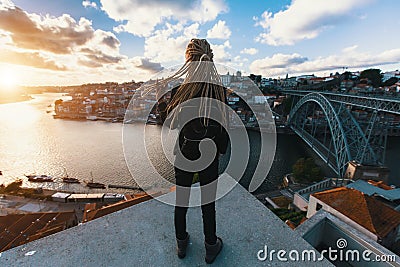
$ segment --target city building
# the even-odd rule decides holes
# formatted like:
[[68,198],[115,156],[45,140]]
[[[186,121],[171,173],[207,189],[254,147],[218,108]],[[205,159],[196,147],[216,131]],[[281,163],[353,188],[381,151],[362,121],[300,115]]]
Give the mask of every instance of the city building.
[[310,196],[307,212],[307,218],[310,218],[322,209],[332,214],[338,218],[364,234],[370,238],[386,247],[393,245],[398,235],[400,226],[400,212],[395,210],[372,197],[357,190],[345,187],[341,187],[312,194]]
[[354,161],[350,161],[348,164],[346,171],[346,178],[356,180],[360,179],[369,180],[384,181],[382,182],[387,183],[389,176],[390,170],[386,167],[381,166],[363,165],[358,163]]

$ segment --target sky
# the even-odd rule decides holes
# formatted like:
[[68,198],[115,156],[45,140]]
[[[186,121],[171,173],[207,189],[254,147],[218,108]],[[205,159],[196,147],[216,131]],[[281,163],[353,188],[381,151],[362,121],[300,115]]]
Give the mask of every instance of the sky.
[[185,47],[191,38],[205,38],[211,43],[215,62],[240,71],[245,75],[252,73],[274,78],[307,74],[326,76],[337,71],[342,72],[346,70],[355,71],[370,68],[379,68],[386,72],[400,68],[400,15],[400,1],[390,0],[161,0],[0,0],[0,87],[15,85],[72,85],[112,81],[117,82],[146,81],[163,69],[183,64]]

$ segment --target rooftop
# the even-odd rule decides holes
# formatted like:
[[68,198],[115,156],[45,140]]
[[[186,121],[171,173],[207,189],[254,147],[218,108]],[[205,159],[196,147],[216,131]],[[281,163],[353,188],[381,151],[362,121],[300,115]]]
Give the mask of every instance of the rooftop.
[[[173,207],[157,200],[164,198],[175,198],[175,191],[155,199],[149,200],[78,226],[4,252],[0,255],[0,266],[67,266],[134,266],[205,266],[201,211],[199,207],[188,209],[188,229],[191,239],[186,258],[181,261],[176,255],[173,222]],[[270,250],[284,249],[288,251],[295,249],[299,251],[313,248],[301,236],[293,231],[252,195],[238,184],[226,195],[217,201],[217,231],[224,241],[224,248],[215,262],[215,266],[265,266],[269,265],[278,266],[299,266],[299,262],[281,262],[276,259],[276,254],[273,262],[262,262],[257,259],[257,253],[267,245]],[[308,262],[306,266],[331,266],[328,260],[320,262]]]
[[20,245],[21,244],[40,238],[65,229],[72,226],[77,225],[77,219],[74,211],[70,211],[68,212],[45,212],[39,213],[17,214],[4,216],[0,216],[0,252]]
[[[382,261],[378,262],[375,260],[377,256],[389,255],[393,255],[393,252],[389,250],[345,222],[331,214],[321,209],[316,214],[296,228],[295,231],[311,244],[316,247],[321,251],[330,247],[334,249],[342,249],[346,253],[349,251],[356,251],[360,254],[367,250],[371,252],[370,256],[371,262],[361,257],[357,261],[356,257],[352,259],[349,257],[346,263],[341,262],[333,257],[332,260],[338,266],[370,267],[389,266],[400,266],[400,259],[397,255],[394,261],[386,262]],[[342,243],[337,243],[340,241],[345,242],[342,247],[338,246]]]
[[397,211],[387,206],[381,202],[357,190],[345,187],[342,187],[313,194],[313,196],[320,200],[344,215],[380,237],[384,237],[395,227],[400,224],[400,212]]
[[400,188],[398,188],[394,189],[381,183],[373,182],[367,182],[363,180],[358,180],[346,186],[349,188],[352,188],[362,192],[370,196],[375,195],[377,195],[390,201],[393,201],[400,200]]

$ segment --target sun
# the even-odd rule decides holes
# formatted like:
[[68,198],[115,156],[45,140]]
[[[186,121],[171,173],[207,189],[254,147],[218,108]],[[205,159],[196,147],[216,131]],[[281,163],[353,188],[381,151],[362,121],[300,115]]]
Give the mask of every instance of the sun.
[[18,83],[18,76],[16,72],[14,70],[5,68],[0,68],[0,91],[4,92],[11,91],[17,87]]

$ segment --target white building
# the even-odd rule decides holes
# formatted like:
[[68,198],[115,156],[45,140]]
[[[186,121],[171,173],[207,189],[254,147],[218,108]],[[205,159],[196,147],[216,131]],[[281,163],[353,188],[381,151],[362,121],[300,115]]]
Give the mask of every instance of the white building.
[[230,75],[229,72],[227,74],[219,76],[221,77],[221,81],[223,85],[223,86],[227,87],[230,86],[232,79],[233,75]]

